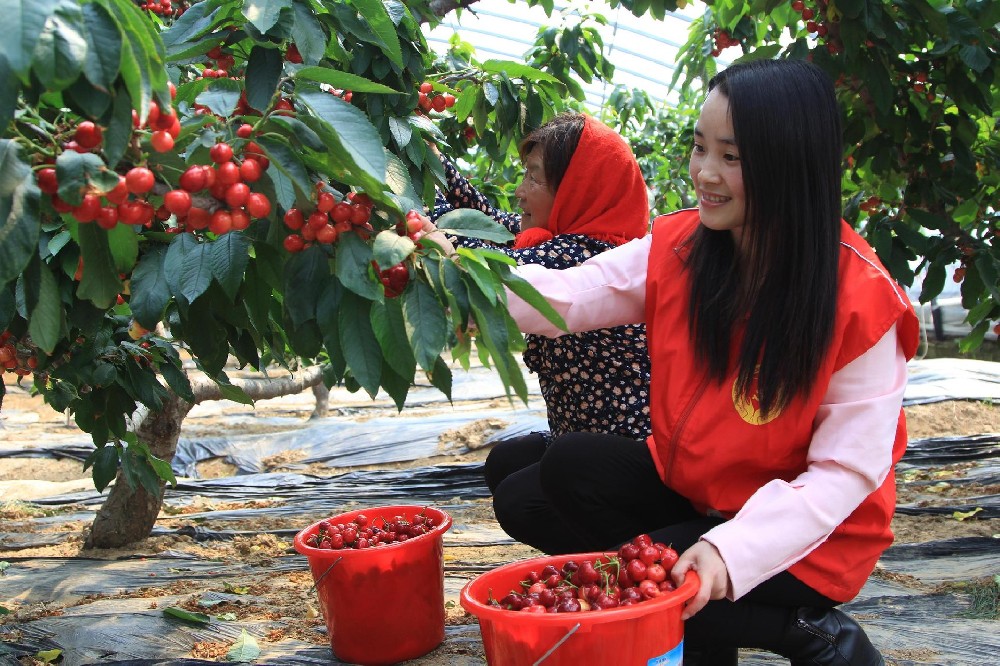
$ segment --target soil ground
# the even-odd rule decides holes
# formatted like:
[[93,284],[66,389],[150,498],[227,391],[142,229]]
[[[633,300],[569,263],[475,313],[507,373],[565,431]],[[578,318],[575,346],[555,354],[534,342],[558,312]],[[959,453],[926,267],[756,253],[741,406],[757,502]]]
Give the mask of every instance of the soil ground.
[[[327,644],[327,637],[316,629],[322,627],[308,570],[270,572],[267,565],[290,552],[290,542],[268,532],[205,545],[183,536],[150,537],[127,548],[107,551],[85,550],[82,546],[88,523],[70,521],[52,524],[64,535],[58,545],[0,552],[0,558],[81,558],[114,559],[173,551],[252,567],[252,573],[242,575],[241,582],[248,602],[229,602],[212,608],[212,614],[232,613],[242,621],[254,619],[262,621],[281,620],[280,627],[261,638],[263,644],[292,639],[319,646]],[[29,500],[92,488],[92,482],[79,461],[53,458],[0,457],[0,522],[12,523],[47,512]],[[909,439],[1000,432],[1000,406],[984,402],[951,401],[908,407],[906,411]],[[81,433],[62,415],[55,412],[17,386],[9,385],[0,416],[0,442],[14,443],[79,438]],[[960,521],[951,516],[896,516],[893,525],[898,543],[914,543],[972,536],[996,537],[1000,532],[1000,519]],[[205,611],[198,602],[205,591],[197,581],[181,581],[118,595],[91,595],[76,601],[75,605],[97,604],[109,599],[148,599],[148,608],[178,606],[197,612]],[[539,554],[526,546],[504,544],[500,546],[460,546],[446,548],[446,570],[451,562],[476,562],[491,566]],[[441,436],[467,445],[460,459],[466,462],[484,459],[488,450],[482,444],[503,422],[499,418],[475,422]],[[196,511],[260,507],[263,500],[231,505],[198,499],[183,509],[166,505],[157,524],[166,528],[185,525],[185,515]],[[325,516],[299,516],[295,520],[273,517],[263,524],[259,516],[248,521],[228,520],[218,529],[255,531],[296,530]],[[312,395],[306,392],[296,401],[258,401],[254,413],[260,416],[300,417],[305,425],[312,407]],[[68,610],[25,598],[6,605],[11,614],[0,616],[0,640],[5,640],[4,625]],[[498,529],[488,500],[461,501],[456,520],[490,530]],[[189,654],[171,656],[223,660],[233,641],[196,641]],[[222,416],[193,415],[185,423],[186,432],[211,432],[223,426]],[[481,647],[462,642],[444,645],[435,652],[437,661],[417,660],[419,664],[453,663],[441,656],[441,650],[481,657]],[[476,621],[455,603],[456,589],[449,589],[448,624],[473,625]],[[200,462],[198,469],[203,478],[227,476],[235,469],[220,459]],[[900,504],[919,500],[920,493],[900,471]],[[942,493],[997,494],[998,488],[960,488],[958,484],[941,489]],[[934,469],[935,478],[947,479],[962,475],[962,463]],[[280,471],[295,459],[294,452],[268,460],[268,471]],[[890,663],[922,663],[918,654],[887,654]],[[332,475],[341,471],[326,467],[305,473]],[[436,461],[426,458],[409,464],[422,466]],[[247,423],[240,432],[254,432],[254,424]],[[395,464],[385,466],[397,469],[406,465]],[[41,663],[26,659],[23,664]],[[39,529],[37,524],[23,529]]]

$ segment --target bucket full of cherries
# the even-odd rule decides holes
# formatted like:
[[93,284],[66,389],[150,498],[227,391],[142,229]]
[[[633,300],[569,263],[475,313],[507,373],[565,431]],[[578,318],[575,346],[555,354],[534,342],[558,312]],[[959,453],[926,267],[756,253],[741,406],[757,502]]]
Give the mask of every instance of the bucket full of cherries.
[[300,531],[294,538],[294,549],[307,557],[322,613],[328,629],[332,649],[338,660],[365,665],[392,664],[419,657],[433,650],[443,641],[445,621],[443,557],[443,535],[453,522],[445,511],[428,507],[402,505],[361,509],[321,520]]
[[683,623],[680,617],[685,603],[697,593],[699,583],[696,573],[689,573],[680,589],[673,585],[669,573],[679,554],[667,545],[653,542],[648,535],[640,535],[614,552],[539,557],[502,566],[479,576],[462,588],[461,606],[478,618],[489,666],[510,666],[539,663],[554,666],[584,663],[669,666],[681,663],[683,648]]

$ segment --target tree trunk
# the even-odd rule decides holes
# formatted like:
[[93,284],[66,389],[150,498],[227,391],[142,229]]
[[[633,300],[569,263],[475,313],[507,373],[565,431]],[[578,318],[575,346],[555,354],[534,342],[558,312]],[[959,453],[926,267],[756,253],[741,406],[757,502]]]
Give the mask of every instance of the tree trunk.
[[[162,504],[165,482],[161,480],[158,495],[153,495],[140,483],[133,489],[125,479],[120,468],[113,486],[109,490],[108,497],[97,514],[85,544],[86,548],[115,548],[148,537],[159,513]],[[193,406],[171,393],[161,410],[149,413],[136,430],[137,437],[147,445],[154,456],[169,462],[174,458],[183,420]]]
[[309,418],[311,420],[325,417],[328,413],[329,399],[329,390],[324,383],[320,382],[312,386],[312,392],[315,398],[315,404],[314,409]]
[[[131,488],[120,470],[106,500],[98,512],[85,543],[85,548],[113,548],[141,540],[149,536],[160,510],[164,496],[165,482],[160,482],[158,495],[152,495],[141,485]],[[161,410],[148,413],[135,429],[138,439],[146,444],[153,455],[169,463],[175,455],[184,419],[195,404],[208,400],[222,399],[222,393],[217,384],[206,379],[192,380],[192,389],[196,403],[188,403],[170,392]],[[232,384],[239,387],[254,400],[272,398],[299,392],[322,383],[322,367],[314,366],[289,376],[276,379],[251,379],[233,380]]]

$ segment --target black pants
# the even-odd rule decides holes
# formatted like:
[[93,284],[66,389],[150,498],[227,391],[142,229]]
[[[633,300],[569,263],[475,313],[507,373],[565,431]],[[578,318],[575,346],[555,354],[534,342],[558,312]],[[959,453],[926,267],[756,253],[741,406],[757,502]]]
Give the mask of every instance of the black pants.
[[[679,553],[687,549],[706,532],[724,520],[698,514],[687,500],[664,485],[658,475],[646,443],[600,433],[571,433],[556,438],[547,448],[541,435],[532,434],[498,443],[487,458],[485,469],[487,483],[493,493],[494,512],[500,525],[511,537],[549,554],[579,553],[612,550],[640,533],[648,533],[656,541],[672,545]],[[780,653],[786,631],[794,622],[795,609],[802,606],[830,608],[838,604],[784,571],[757,586],[737,602],[726,600],[713,601],[685,623],[685,645],[693,648],[754,647]]]

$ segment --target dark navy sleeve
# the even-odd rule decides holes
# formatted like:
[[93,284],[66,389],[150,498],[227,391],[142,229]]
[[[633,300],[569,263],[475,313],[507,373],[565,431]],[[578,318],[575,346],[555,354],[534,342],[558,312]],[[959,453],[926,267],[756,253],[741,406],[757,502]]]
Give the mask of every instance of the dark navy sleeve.
[[[451,210],[463,208],[476,209],[488,215],[513,233],[517,234],[520,230],[520,215],[516,213],[505,212],[498,209],[464,177],[450,160],[442,155],[440,158],[445,170],[447,189],[443,192],[439,190],[436,195],[435,205],[431,217],[432,221]],[[471,239],[462,239],[461,244],[470,247],[475,247],[465,242]],[[486,243],[485,247],[494,247]]]

